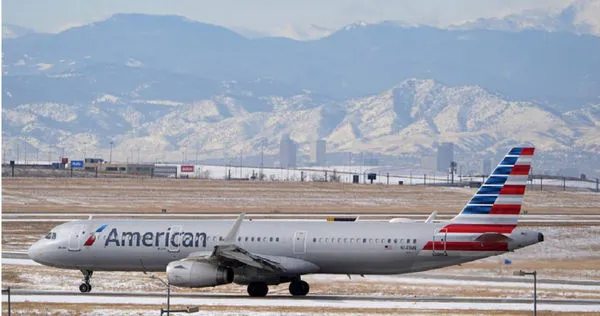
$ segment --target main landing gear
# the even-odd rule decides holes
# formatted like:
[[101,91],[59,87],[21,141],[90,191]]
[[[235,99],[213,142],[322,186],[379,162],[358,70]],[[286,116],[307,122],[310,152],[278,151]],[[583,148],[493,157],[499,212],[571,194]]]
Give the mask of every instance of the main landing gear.
[[292,281],[289,286],[289,292],[294,296],[304,296],[308,294],[310,288],[308,283],[298,278]]
[[83,283],[79,286],[79,290],[83,293],[86,293],[91,291],[92,289],[92,287],[90,283],[89,283],[93,273],[93,271],[89,270],[81,270],[84,276],[84,283]]
[[[308,294],[309,290],[309,284],[299,278],[297,278],[290,282],[289,289],[290,294],[294,296],[304,296]],[[253,282],[248,285],[247,289],[248,293],[252,297],[265,297],[268,292],[268,285],[263,282]]]
[[247,290],[248,294],[252,297],[263,297],[267,295],[268,291],[268,286],[266,283],[262,282],[253,282],[248,285]]

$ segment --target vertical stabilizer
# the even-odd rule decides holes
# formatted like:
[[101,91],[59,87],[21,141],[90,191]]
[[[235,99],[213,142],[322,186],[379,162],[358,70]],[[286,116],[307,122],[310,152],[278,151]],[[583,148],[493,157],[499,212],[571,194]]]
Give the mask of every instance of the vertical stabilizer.
[[510,234],[517,224],[519,215],[535,149],[531,147],[516,147],[511,149],[481,186],[476,193],[459,214],[451,221],[450,225],[446,226],[447,232],[480,233],[493,233]]

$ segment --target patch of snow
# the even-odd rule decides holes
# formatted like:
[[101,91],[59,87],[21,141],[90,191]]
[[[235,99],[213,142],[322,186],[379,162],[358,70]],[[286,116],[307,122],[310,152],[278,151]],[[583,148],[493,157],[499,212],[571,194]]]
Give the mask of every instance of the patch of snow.
[[184,103],[175,101],[167,100],[133,100],[132,103],[141,104],[151,104],[155,105],[174,106],[178,106],[186,104]]
[[140,61],[132,58],[129,58],[125,65],[129,67],[142,67],[143,65],[144,64]]
[[119,97],[108,94],[105,94],[95,100],[94,103],[117,103],[120,99]]
[[52,64],[44,63],[37,63],[36,65],[38,66],[38,70],[43,71],[45,71],[53,67],[53,65]]

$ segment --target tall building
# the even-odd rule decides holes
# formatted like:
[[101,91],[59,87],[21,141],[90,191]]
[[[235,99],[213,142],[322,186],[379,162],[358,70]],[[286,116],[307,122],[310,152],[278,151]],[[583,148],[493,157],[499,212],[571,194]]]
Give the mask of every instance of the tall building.
[[280,167],[285,168],[296,168],[297,144],[292,140],[291,140],[288,134],[284,134],[281,139],[280,144]]
[[491,163],[491,159],[489,158],[484,158],[482,162],[482,167],[481,171],[483,175],[490,175],[492,170],[490,169],[492,168]]
[[316,140],[313,144],[311,152],[311,160],[315,165],[320,166],[324,166],[326,163],[326,142],[323,140]]
[[437,171],[443,171],[448,172],[451,162],[454,161],[454,143],[444,142],[439,145],[437,151]]

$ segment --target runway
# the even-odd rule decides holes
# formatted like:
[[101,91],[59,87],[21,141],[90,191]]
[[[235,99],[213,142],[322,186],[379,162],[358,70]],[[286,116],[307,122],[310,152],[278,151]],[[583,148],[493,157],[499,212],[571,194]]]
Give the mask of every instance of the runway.
[[[443,296],[396,296],[312,295],[304,297],[293,297],[289,295],[275,294],[262,298],[253,298],[243,295],[233,294],[177,293],[171,295],[171,305],[241,307],[245,306],[260,307],[294,307],[305,308],[318,306],[323,308],[342,309],[359,309],[363,310],[376,309],[454,310],[466,309],[475,310],[531,310],[533,302],[531,298],[486,298]],[[46,303],[110,304],[159,305],[164,303],[166,299],[166,293],[154,292],[126,293],[116,292],[77,293],[68,291],[56,291],[22,290],[16,289],[11,291],[11,302]],[[537,299],[538,310],[547,311],[582,312],[593,312],[600,311],[600,300]],[[3,303],[8,299],[3,295]]]

